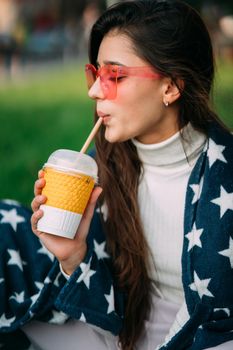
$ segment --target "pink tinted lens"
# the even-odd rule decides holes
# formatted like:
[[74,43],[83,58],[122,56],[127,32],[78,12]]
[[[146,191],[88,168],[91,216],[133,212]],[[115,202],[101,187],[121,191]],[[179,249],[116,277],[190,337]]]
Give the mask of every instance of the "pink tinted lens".
[[101,87],[104,93],[105,98],[110,99],[115,99],[117,94],[117,81],[118,71],[117,67],[109,65],[108,65],[101,67],[99,70],[99,74],[101,83]]
[[96,79],[96,71],[95,67],[89,64],[88,63],[85,67],[85,71],[87,83],[88,89],[90,89],[94,83]]
[[104,94],[104,98],[109,99],[115,99],[117,94],[117,79],[118,71],[117,67],[109,65],[104,66],[100,68],[97,70],[94,66],[90,64],[86,64],[85,69],[86,78],[87,82],[88,89],[90,89],[95,82],[98,77],[100,77],[100,82],[101,88]]

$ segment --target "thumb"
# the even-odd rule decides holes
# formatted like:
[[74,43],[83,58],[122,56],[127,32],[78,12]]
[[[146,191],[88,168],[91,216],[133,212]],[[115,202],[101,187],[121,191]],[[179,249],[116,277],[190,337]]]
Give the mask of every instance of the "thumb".
[[99,197],[102,192],[102,188],[98,186],[99,187],[95,187],[91,195],[86,208],[83,214],[83,218],[89,220],[91,220],[95,209],[96,203]]
[[82,239],[86,237],[88,233],[90,225],[94,212],[96,204],[97,201],[102,191],[102,188],[98,186],[99,187],[95,187],[88,202],[87,206],[84,212],[79,226],[78,231],[76,234],[77,239],[82,237]]

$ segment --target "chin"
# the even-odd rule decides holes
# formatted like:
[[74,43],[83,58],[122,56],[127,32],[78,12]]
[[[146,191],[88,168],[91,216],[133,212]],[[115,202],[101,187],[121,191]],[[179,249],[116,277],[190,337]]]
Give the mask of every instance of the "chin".
[[105,139],[110,143],[117,143],[126,141],[130,139],[129,137],[127,138],[128,137],[123,137],[123,135],[111,134],[105,133]]
[[123,142],[127,141],[133,137],[133,136],[126,133],[122,132],[124,130],[118,130],[118,133],[116,129],[114,130],[111,128],[106,127],[105,134],[105,139],[110,143],[114,143]]
[[121,140],[117,138],[113,137],[105,137],[106,141],[108,141],[110,143],[114,143],[121,142]]
[[109,131],[107,128],[105,131],[105,139],[110,143],[120,142],[119,139],[118,135],[114,133],[109,132]]

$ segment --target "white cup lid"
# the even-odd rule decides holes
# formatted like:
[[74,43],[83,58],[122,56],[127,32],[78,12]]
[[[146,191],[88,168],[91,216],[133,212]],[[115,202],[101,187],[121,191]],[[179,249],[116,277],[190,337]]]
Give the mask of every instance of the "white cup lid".
[[57,169],[69,171],[77,173],[83,173],[88,175],[92,177],[97,181],[98,168],[96,163],[94,159],[88,155],[76,151],[64,149],[59,149],[54,152],[49,156],[48,160],[44,165],[44,167],[49,166],[53,167]]

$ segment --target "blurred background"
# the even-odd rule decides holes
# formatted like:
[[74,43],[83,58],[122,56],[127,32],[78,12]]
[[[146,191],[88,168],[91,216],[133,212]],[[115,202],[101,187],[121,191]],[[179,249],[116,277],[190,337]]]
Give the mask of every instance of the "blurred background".
[[[87,61],[87,43],[90,29],[94,21],[107,7],[116,2],[112,0],[39,0],[0,0],[0,123],[1,127],[0,142],[0,198],[13,198],[29,206],[33,195],[33,185],[39,170],[51,152],[59,148],[80,149],[92,127],[93,119],[93,103],[88,99],[84,73],[84,65]],[[229,127],[233,128],[233,21],[233,2],[229,0],[187,0],[187,2],[200,11],[208,27],[213,40],[217,64],[217,71],[213,101],[216,110]]]

